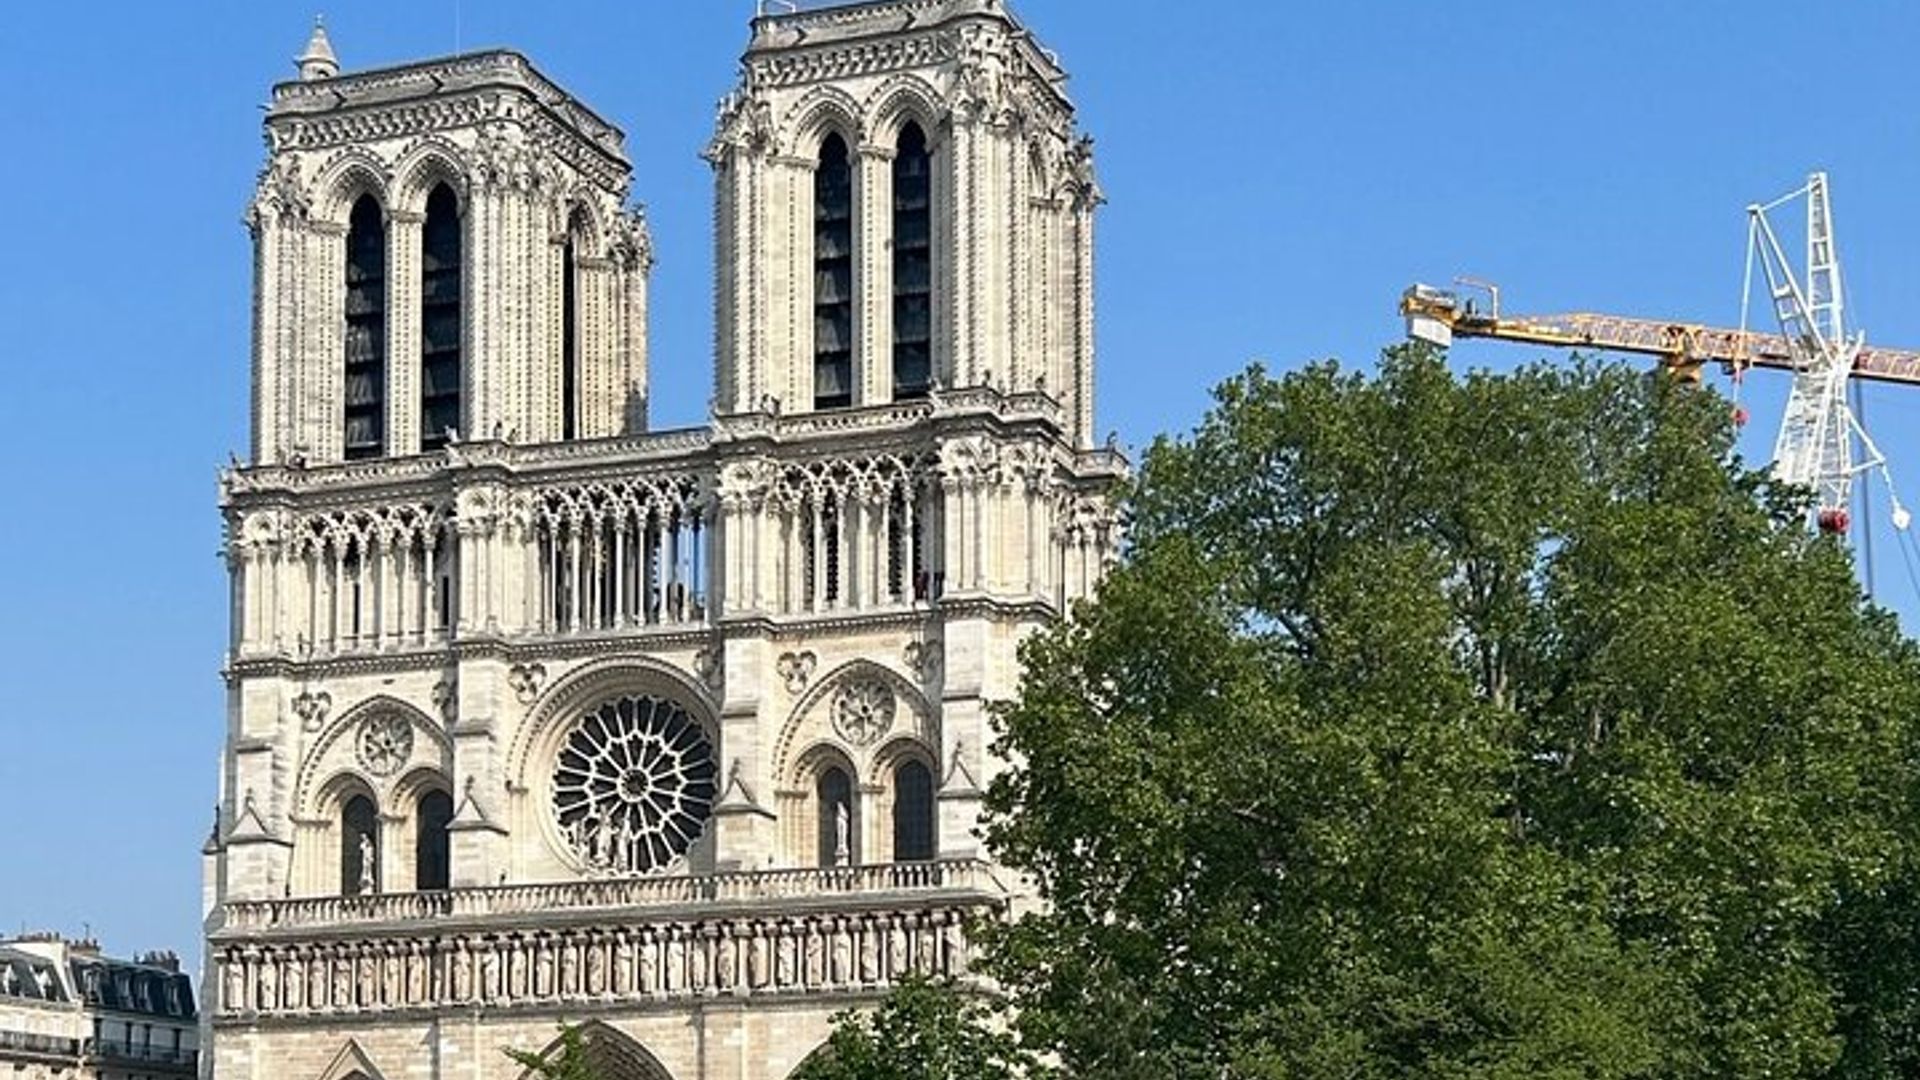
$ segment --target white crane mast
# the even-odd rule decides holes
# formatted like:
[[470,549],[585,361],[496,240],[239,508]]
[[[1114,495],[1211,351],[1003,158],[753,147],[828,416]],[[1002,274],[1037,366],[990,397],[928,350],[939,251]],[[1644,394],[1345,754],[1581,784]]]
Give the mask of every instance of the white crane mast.
[[[1750,205],[1746,295],[1742,307],[1742,332],[1747,330],[1746,298],[1751,296],[1755,261],[1759,264],[1782,338],[1787,342],[1794,368],[1793,382],[1774,451],[1773,473],[1778,480],[1810,489],[1816,495],[1815,524],[1824,532],[1845,533],[1849,526],[1853,482],[1857,475],[1876,468],[1886,475],[1885,460],[1847,400],[1849,380],[1864,343],[1864,333],[1848,331],[1844,318],[1844,293],[1835,244],[1826,173],[1816,171],[1805,186],[1767,205]],[[1767,214],[1803,196],[1807,204],[1805,277],[1798,279]],[[1895,525],[1904,529],[1909,517],[1894,498]]]

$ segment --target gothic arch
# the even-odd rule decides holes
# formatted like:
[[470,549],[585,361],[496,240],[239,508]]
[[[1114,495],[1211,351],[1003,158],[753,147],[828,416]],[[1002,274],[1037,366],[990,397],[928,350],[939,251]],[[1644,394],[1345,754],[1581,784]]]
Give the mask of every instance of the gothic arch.
[[864,779],[867,784],[875,786],[890,786],[892,771],[905,760],[917,760],[927,767],[936,778],[940,775],[939,751],[918,731],[897,734],[886,738],[871,755]]
[[869,138],[882,145],[893,146],[908,121],[916,122],[926,136],[929,147],[938,150],[943,144],[944,119],[948,114],[937,91],[923,78],[914,73],[896,74],[868,94],[860,110],[866,119]]
[[773,775],[784,780],[791,776],[796,759],[793,753],[795,745],[825,742],[841,747],[856,764],[863,758],[861,752],[834,734],[826,712],[833,694],[842,687],[866,678],[888,687],[894,695],[896,713],[892,729],[882,735],[881,742],[891,741],[897,732],[909,732],[930,746],[937,745],[937,723],[935,711],[920,690],[903,675],[872,660],[857,659],[846,662],[821,678],[799,699],[783,726],[774,744]]
[[[364,718],[377,713],[395,714],[406,718],[415,736],[413,751],[395,775],[403,777],[412,775],[424,760],[442,766],[451,761],[452,745],[445,732],[420,709],[391,695],[377,694],[361,701],[335,718],[308,749],[295,784],[295,805],[302,814],[313,815],[317,808],[315,782],[323,770],[329,769],[329,757],[340,739],[356,729]],[[357,768],[333,762],[331,772],[349,771],[362,776]]]
[[[590,1072],[604,1080],[673,1080],[671,1073],[637,1040],[602,1021],[594,1020],[579,1027]],[[539,1053],[543,1057],[551,1055],[562,1045],[563,1040],[557,1038]],[[531,1070],[521,1073],[521,1080],[530,1080],[534,1075]]]
[[607,215],[591,188],[583,184],[573,188],[551,204],[550,231],[556,242],[564,241],[572,232],[575,220],[582,220],[584,227],[580,236],[584,242],[582,253],[596,258],[604,256],[610,246]]
[[435,187],[444,182],[452,192],[464,219],[470,185],[460,149],[442,136],[426,136],[410,144],[393,167],[392,175],[397,178],[392,187],[392,209],[424,214],[429,196]]
[[392,787],[393,812],[397,814],[411,814],[414,802],[430,791],[438,790],[452,797],[454,790],[445,770],[435,765],[423,764],[411,768],[404,772]]
[[385,1080],[384,1076],[374,1064],[356,1039],[350,1037],[325,1070],[320,1073],[315,1080]]
[[818,156],[820,146],[829,132],[838,132],[846,142],[850,154],[857,154],[866,136],[860,104],[846,91],[834,86],[820,86],[809,92],[788,109],[785,120],[780,126],[781,142],[788,154],[810,160]]
[[318,788],[311,807],[312,816],[332,822],[338,818],[341,809],[350,799],[361,795],[372,801],[377,809],[383,808],[382,800],[370,781],[356,770],[343,768],[332,772]]
[[600,704],[604,699],[621,694],[651,694],[678,702],[705,729],[718,755],[720,748],[717,704],[701,682],[674,666],[646,656],[630,655],[608,658],[583,665],[556,681],[532,707],[510,746],[507,761],[508,775],[518,784],[531,787],[540,778],[532,773],[535,763],[548,760],[571,720],[581,711]]
[[363,147],[356,146],[347,148],[331,156],[318,172],[313,189],[317,195],[313,216],[315,220],[346,229],[353,206],[362,195],[371,195],[385,212],[391,208],[391,169],[377,155]]

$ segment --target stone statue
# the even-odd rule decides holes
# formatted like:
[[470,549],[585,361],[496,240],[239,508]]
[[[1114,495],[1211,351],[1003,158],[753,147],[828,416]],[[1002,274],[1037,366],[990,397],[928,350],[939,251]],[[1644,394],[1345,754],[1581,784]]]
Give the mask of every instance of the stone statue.
[[377,959],[367,952],[362,952],[356,959],[359,975],[357,1004],[364,1008],[376,1005],[379,999],[378,974]]
[[824,947],[818,927],[809,927],[806,936],[806,951],[805,978],[808,986],[821,986],[826,980],[824,953]]
[[[298,1011],[303,1008],[306,985],[306,976],[304,960],[300,950],[296,949],[290,952],[287,961],[287,975],[283,982],[283,1006],[289,1010]],[[178,1003],[171,1000],[173,996],[170,991],[170,1008],[177,1011]]]
[[489,942],[483,942],[480,951],[480,982],[476,996],[485,1001],[495,1000],[499,994],[499,978],[497,949]]
[[765,927],[755,927],[749,942],[747,958],[748,984],[751,989],[761,989],[766,987],[769,979],[768,962],[768,944]]
[[604,994],[607,989],[605,954],[605,943],[598,940],[588,942],[586,954],[586,979],[585,992],[596,996]]
[[938,948],[938,942],[934,929],[922,919],[915,935],[914,971],[923,976],[931,976],[935,970]]
[[362,833],[358,835],[359,857],[359,870],[358,891],[359,895],[371,895],[377,892],[377,880],[375,850],[374,842],[369,834]]
[[613,949],[613,964],[611,990],[615,995],[624,995],[633,988],[629,985],[634,962],[633,943],[623,929],[617,932]]
[[257,1008],[262,1011],[271,1011],[278,1008],[278,964],[271,956],[263,959],[258,969],[258,990]]
[[578,949],[574,943],[563,941],[557,945],[560,951],[559,962],[559,972],[560,976],[559,993],[564,996],[572,996],[580,991]]
[[847,866],[850,861],[850,815],[847,805],[842,801],[834,806],[835,822],[835,838],[834,861],[836,866]]
[[639,945],[638,972],[639,984],[637,988],[640,993],[652,994],[658,992],[658,977],[656,953],[656,943],[650,930],[645,930],[642,935]]
[[694,941],[690,952],[691,968],[690,989],[696,993],[701,993],[707,990],[709,983],[711,936],[702,935]]
[[794,986],[796,980],[796,952],[794,939],[787,926],[782,925],[775,928],[775,984],[780,987]]
[[[223,1004],[228,1012],[238,1012],[245,1008],[245,979],[243,963],[237,954],[230,954],[225,960],[225,991]],[[14,975],[10,967],[0,967],[7,980],[7,992],[12,993]]]
[[686,948],[684,940],[677,930],[670,930],[665,950],[666,956],[662,982],[663,990],[669,993],[677,991],[686,968]]
[[387,1004],[397,1003],[402,993],[402,980],[401,959],[391,946],[385,947],[381,971],[382,975],[380,991],[382,1003]]
[[554,957],[551,949],[542,942],[536,942],[534,946],[535,953],[534,994],[541,997],[550,996],[554,990]]
[[908,954],[909,943],[907,933],[900,920],[896,917],[890,921],[888,932],[888,949],[887,972],[890,978],[900,978],[908,973],[910,961]]
[[851,980],[851,943],[849,939],[849,931],[843,922],[836,922],[832,930],[831,955],[831,968],[828,981],[834,985],[843,985]]
[[406,1000],[408,1004],[420,1004],[425,995],[425,966],[417,943],[410,945],[406,960],[407,970],[407,979]]
[[738,948],[731,934],[723,929],[716,946],[715,977],[716,988],[723,992],[731,989],[735,980],[738,960]]
[[455,946],[455,951],[451,959],[451,970],[452,996],[455,1002],[464,1002],[468,1000],[472,987],[472,958],[466,942],[463,938]]
[[879,981],[879,931],[869,922],[859,933],[860,947],[859,953],[860,965],[859,975],[862,982],[871,984]]

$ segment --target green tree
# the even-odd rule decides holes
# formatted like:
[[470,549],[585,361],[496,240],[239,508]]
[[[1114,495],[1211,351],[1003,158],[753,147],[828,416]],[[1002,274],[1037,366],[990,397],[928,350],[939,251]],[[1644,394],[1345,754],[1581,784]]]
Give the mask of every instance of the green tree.
[[793,1075],[793,1080],[1013,1080],[1036,1075],[1033,1065],[979,995],[950,983],[913,979],[900,984],[873,1011],[851,1011],[835,1017],[835,1029],[827,1044],[810,1056]]
[[1891,618],[1862,601],[1845,549],[1803,529],[1802,500],[1735,461],[1726,402],[1619,366],[1572,365],[1457,377],[1428,349],[1391,349],[1373,378],[1322,365],[1277,379],[1256,368],[1226,383],[1197,431],[1150,448],[1131,498],[1132,551],[1079,617],[1027,642],[1022,700],[999,711],[1000,751],[1018,765],[991,785],[989,838],[1004,861],[1033,877],[1049,906],[1000,932],[989,955],[1028,1035],[1078,1078],[1888,1077],[1920,1074],[1915,852],[1920,661]]
[[541,1080],[608,1080],[593,1063],[582,1026],[562,1024],[558,1041],[544,1053],[534,1053],[511,1048],[503,1048],[503,1052],[512,1060],[526,1069],[529,1076],[537,1077]]

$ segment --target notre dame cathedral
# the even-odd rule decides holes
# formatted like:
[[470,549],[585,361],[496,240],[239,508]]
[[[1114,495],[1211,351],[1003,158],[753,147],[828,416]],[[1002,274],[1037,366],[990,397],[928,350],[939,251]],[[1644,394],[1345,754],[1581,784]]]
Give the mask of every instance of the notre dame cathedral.
[[584,1024],[590,1054],[616,1080],[781,1080],[823,1043],[834,1013],[875,999],[906,973],[960,973],[968,964],[967,918],[1021,901],[975,835],[984,786],[994,775],[988,707],[1018,692],[1017,644],[1089,592],[1116,547],[1108,493],[1126,463],[1092,441],[1092,223],[1100,196],[1057,60],[996,0],[877,0],[761,15],[705,153],[714,173],[715,373],[710,424],[680,431],[648,428],[647,296],[652,250],[619,129],[508,50],[345,72],[319,30],[266,110],[267,160],[248,214],[254,249],[251,454],[222,475],[232,618],[220,817],[205,850],[207,1054],[216,1080],[508,1080],[522,1074],[500,1048],[546,1049],[561,1022]]

